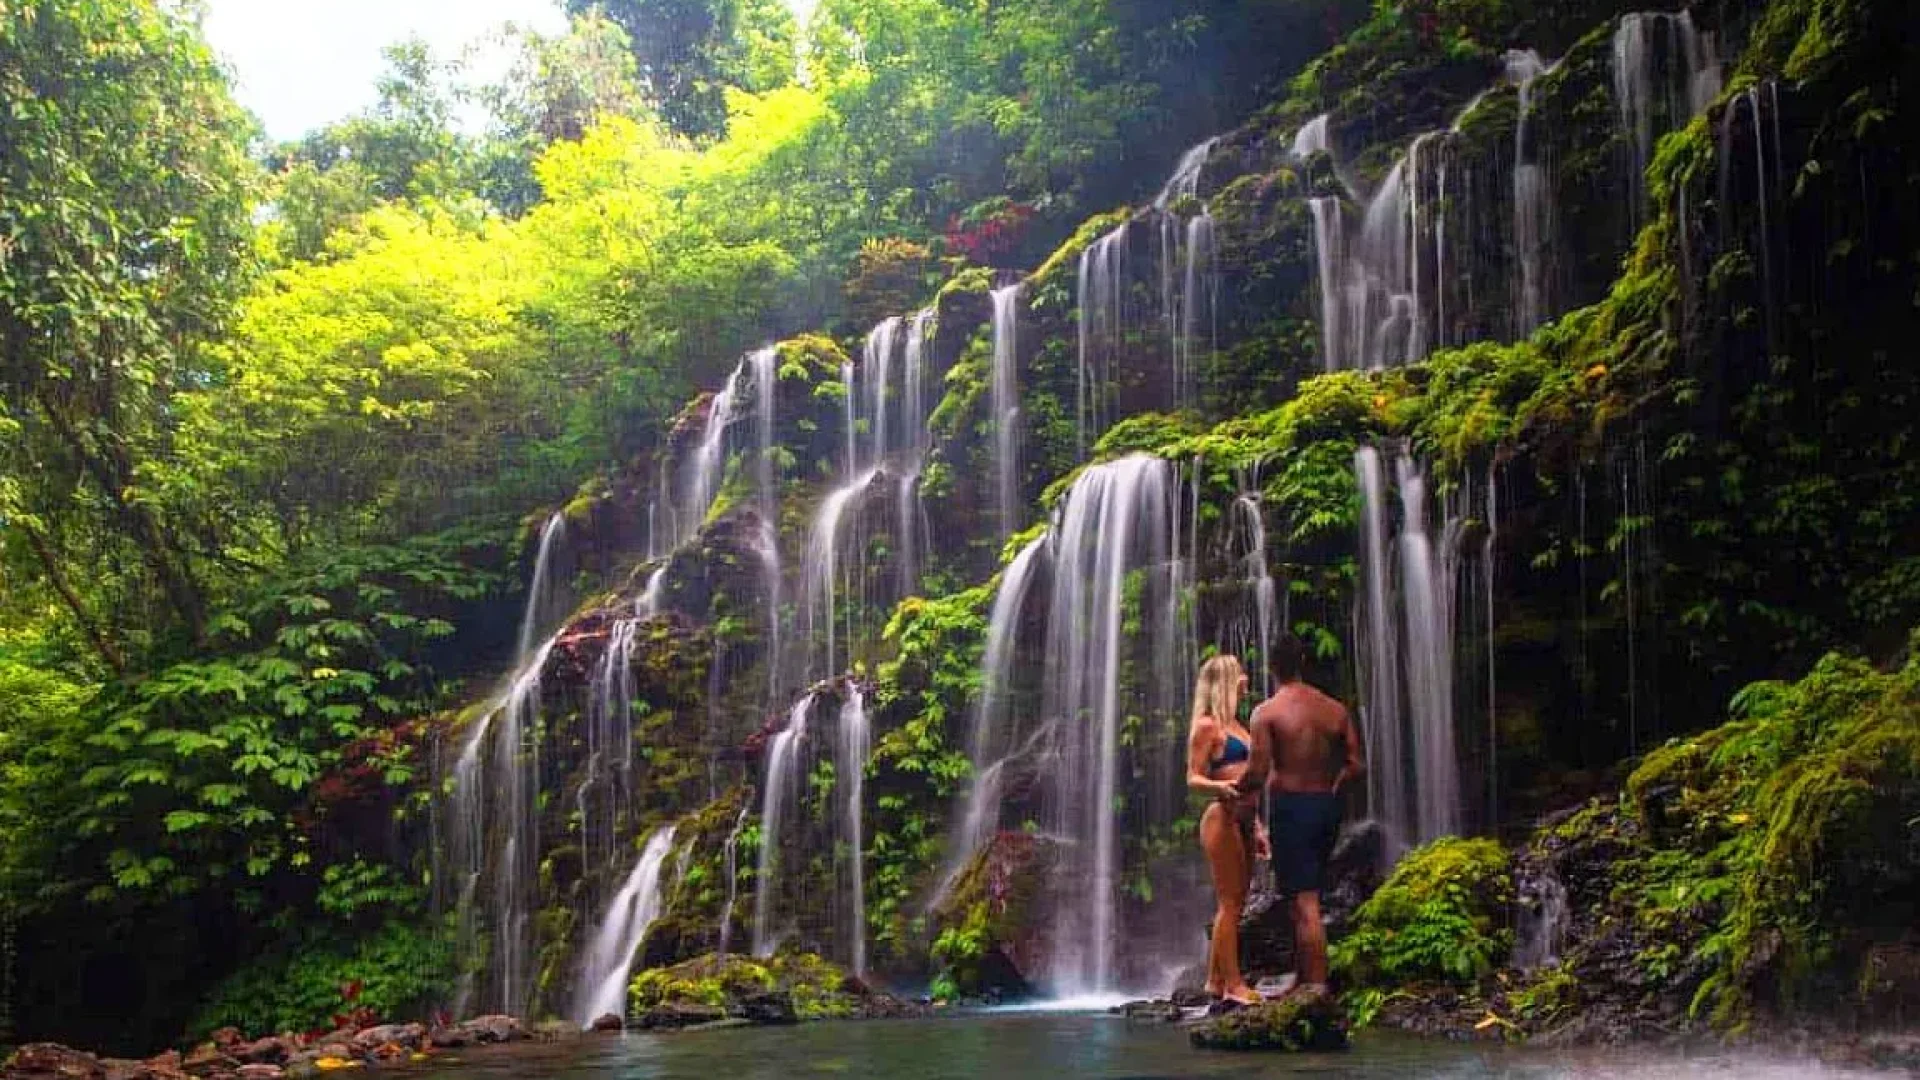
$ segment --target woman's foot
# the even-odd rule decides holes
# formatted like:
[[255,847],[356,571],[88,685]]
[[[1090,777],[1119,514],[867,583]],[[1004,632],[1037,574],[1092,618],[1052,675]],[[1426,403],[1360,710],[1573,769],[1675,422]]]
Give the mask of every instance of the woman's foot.
[[1238,1006],[1250,1006],[1260,1004],[1264,1000],[1260,994],[1251,987],[1244,984],[1222,995],[1223,1000],[1234,1002]]

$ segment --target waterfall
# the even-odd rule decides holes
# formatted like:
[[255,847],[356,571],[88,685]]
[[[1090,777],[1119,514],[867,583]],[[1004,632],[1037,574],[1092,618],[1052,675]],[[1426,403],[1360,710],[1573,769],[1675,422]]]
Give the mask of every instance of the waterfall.
[[1126,256],[1130,223],[1124,223],[1095,241],[1079,255],[1077,274],[1078,321],[1077,419],[1076,455],[1084,461],[1091,433],[1095,437],[1107,427],[1113,364],[1124,338],[1124,301],[1126,290]]
[[756,394],[757,447],[755,460],[757,492],[762,523],[760,546],[764,572],[766,655],[767,659],[769,704],[777,690],[781,649],[780,616],[782,571],[778,544],[779,508],[774,459],[778,370],[778,348],[769,346],[750,353],[744,363],[751,371]]
[[999,778],[1008,760],[1003,720],[1014,675],[1015,648],[1025,600],[1049,538],[1044,533],[1025,544],[1001,574],[991,610],[983,655],[979,698],[975,704],[968,748],[973,778],[952,820],[957,823],[951,830],[946,845],[947,857],[928,907],[931,911],[944,899],[975,854],[985,847],[997,828],[1000,805]]
[[717,953],[724,957],[730,950],[734,909],[737,901],[738,883],[738,842],[749,816],[750,805],[743,800],[740,811],[724,843],[723,854],[727,888],[726,902],[722,910]]
[[1401,694],[1398,633],[1392,600],[1389,546],[1391,534],[1386,503],[1386,478],[1377,448],[1362,445],[1355,453],[1356,479],[1361,498],[1361,541],[1357,557],[1362,589],[1356,644],[1366,690],[1362,702],[1363,737],[1373,764],[1367,786],[1370,816],[1384,825],[1391,845],[1405,846],[1409,836],[1411,786],[1406,771],[1401,729]]
[[[1049,787],[1048,830],[1065,841],[1063,878],[1080,883],[1075,902],[1058,905],[1052,926],[1051,984],[1060,994],[1097,993],[1114,990],[1119,909],[1121,752],[1123,645],[1134,637],[1124,629],[1128,574],[1141,570],[1166,572],[1172,557],[1171,532],[1175,509],[1173,469],[1166,461],[1134,455],[1083,470],[1062,502],[1054,535],[1055,566],[1048,618],[1043,715],[1059,723],[1044,775]],[[1142,598],[1143,620],[1157,610]],[[1153,700],[1163,688],[1147,687],[1146,700]]]
[[[1743,105],[1747,111],[1754,163],[1752,196],[1754,229],[1749,242],[1758,249],[1762,289],[1758,304],[1765,321],[1766,341],[1770,351],[1777,345],[1772,216],[1774,200],[1785,196],[1780,160],[1778,87],[1772,81],[1751,86],[1728,100],[1722,113],[1717,134],[1718,215],[1721,232],[1720,250],[1727,251],[1737,244],[1728,235],[1739,219],[1735,210],[1734,183],[1737,173],[1737,128]],[[1770,112],[1772,119],[1770,144],[1766,117]]]
[[858,978],[866,973],[866,935],[864,853],[864,773],[871,750],[871,735],[863,690],[850,683],[839,716],[837,776],[844,791],[847,838],[850,851],[850,971]]
[[1018,311],[1021,287],[1018,283],[991,292],[993,359],[991,401],[995,432],[996,498],[1000,539],[1004,541],[1018,526],[1018,458],[1017,423],[1018,419],[1017,352]]
[[575,797],[581,823],[582,862],[589,867],[603,865],[595,856],[596,848],[603,849],[608,860],[614,855],[621,807],[625,806],[632,789],[632,657],[638,619],[621,617],[610,624],[605,647],[590,676],[586,726],[588,754],[584,777]]
[[737,413],[743,382],[747,376],[747,365],[744,360],[730,375],[720,391],[713,396],[700,440],[690,463],[680,512],[679,533],[675,540],[675,548],[692,539],[704,523],[716,497],[726,464],[726,434]]
[[898,470],[896,509],[896,556],[901,598],[919,592],[921,538],[926,532],[924,508],[920,498],[919,481],[931,440],[927,428],[929,407],[926,389],[929,333],[935,313],[930,307],[915,314],[908,320],[900,411],[902,430],[901,464]]
[[1401,558],[1401,601],[1406,621],[1405,652],[1409,718],[1416,775],[1418,837],[1422,842],[1444,835],[1457,835],[1462,829],[1456,736],[1454,727],[1452,594],[1457,566],[1457,524],[1443,533],[1440,553],[1436,553],[1428,536],[1426,478],[1409,456],[1401,455],[1396,462],[1402,511],[1399,551]]
[[809,671],[829,676],[840,671],[840,658],[837,649],[837,593],[841,572],[839,555],[842,525],[849,507],[871,487],[881,471],[876,466],[858,474],[848,483],[830,493],[823,499],[812,524],[801,569],[804,579],[803,605],[807,621],[809,647],[824,642],[824,664]]
[[[537,730],[544,668],[558,633],[536,642],[537,635],[556,618],[558,579],[553,563],[564,532],[564,518],[556,512],[542,530],[520,630],[514,671],[471,723],[451,769],[444,850],[437,850],[435,882],[459,888],[455,903],[462,955],[478,953],[481,934],[487,934],[485,969],[498,992],[485,998],[490,1011],[521,1013],[531,989],[530,932],[538,863],[537,809],[538,747],[531,737]],[[454,1013],[464,1016],[474,996],[474,973],[468,973],[455,993]]]
[[1267,558],[1267,535],[1257,492],[1246,492],[1236,497],[1231,506],[1231,526],[1245,542],[1244,579],[1249,596],[1254,623],[1249,638],[1251,644],[1257,645],[1260,662],[1259,679],[1264,691],[1271,694],[1270,662],[1272,634],[1279,622],[1277,587],[1271,575]]
[[1362,715],[1373,762],[1369,786],[1370,814],[1385,827],[1392,853],[1440,836],[1458,834],[1463,826],[1454,706],[1454,589],[1460,570],[1464,519],[1451,516],[1436,548],[1428,529],[1429,506],[1424,475],[1410,456],[1395,451],[1393,462],[1400,512],[1397,523],[1390,518],[1386,472],[1379,449],[1368,446],[1356,450],[1355,469],[1362,502],[1360,564],[1363,595],[1357,620],[1359,651],[1366,692]]
[[778,943],[771,921],[775,887],[779,870],[780,831],[791,802],[797,803],[801,794],[802,770],[801,752],[810,713],[815,703],[815,695],[810,692],[798,700],[791,709],[786,726],[767,743],[761,819],[760,848],[756,875],[752,951],[757,958],[770,956]]
[[864,460],[877,465],[890,450],[886,403],[889,397],[893,358],[902,320],[898,315],[884,319],[868,333],[863,347],[861,363],[857,376],[864,382],[864,391],[868,399],[862,411],[868,424],[871,454]]
[[1522,971],[1535,971],[1558,963],[1564,948],[1570,913],[1565,885],[1551,867],[1545,867],[1538,874],[1523,874],[1514,948],[1511,960],[1512,966]]
[[1691,117],[1704,111],[1720,93],[1721,71],[1714,35],[1697,31],[1689,10],[1674,12],[1636,12],[1623,15],[1612,40],[1613,85],[1620,126],[1629,151],[1629,204],[1636,227],[1646,212],[1646,174],[1658,137],[1683,126]]
[[1506,55],[1507,79],[1517,88],[1518,102],[1512,181],[1514,210],[1513,235],[1518,272],[1515,279],[1513,336],[1517,339],[1527,336],[1544,321],[1551,302],[1542,262],[1554,248],[1552,192],[1538,146],[1531,137],[1532,84],[1550,69],[1533,50],[1510,50]]
[[1198,363],[1195,344],[1205,335],[1205,356],[1210,358],[1214,350],[1218,281],[1215,260],[1215,223],[1208,208],[1203,205],[1199,212],[1186,221],[1184,242],[1181,247],[1182,262],[1181,285],[1169,314],[1173,324],[1173,374],[1177,403],[1190,405],[1197,395]]
[[1342,367],[1345,328],[1343,314],[1346,304],[1344,292],[1346,279],[1343,216],[1340,201],[1332,197],[1317,197],[1308,201],[1313,222],[1324,369],[1330,372]]
[[1187,149],[1179,160],[1173,172],[1154,200],[1153,207],[1158,210],[1166,210],[1183,198],[1196,197],[1201,172],[1208,162],[1212,151],[1219,141],[1219,136],[1213,136]]
[[676,827],[670,824],[652,833],[625,884],[609,904],[585,954],[575,998],[575,1019],[585,1029],[602,1015],[625,1015],[628,980],[634,955],[649,928],[662,912],[663,891],[661,870],[674,841]]

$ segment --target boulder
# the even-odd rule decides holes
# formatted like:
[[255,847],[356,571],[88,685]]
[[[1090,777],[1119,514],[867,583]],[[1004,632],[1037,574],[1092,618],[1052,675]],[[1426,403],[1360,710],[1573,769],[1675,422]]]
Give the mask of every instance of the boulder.
[[598,1032],[619,1031],[623,1029],[624,1022],[621,1016],[615,1013],[607,1013],[595,1019],[591,1025],[591,1030]]
[[351,1045],[364,1054],[385,1046],[397,1046],[410,1051],[420,1047],[426,1036],[425,1026],[417,1023],[404,1024],[387,1024],[363,1029],[353,1037]]
[[1175,1023],[1182,1019],[1182,1009],[1170,1000],[1134,1000],[1112,1010],[1122,1015],[1130,1022],[1154,1024]]
[[227,1026],[216,1029],[208,1038],[214,1046],[224,1051],[228,1051],[244,1042],[245,1038],[243,1034],[237,1027]]
[[259,1063],[281,1065],[292,1055],[294,1048],[288,1038],[276,1036],[271,1036],[241,1044],[232,1049],[231,1053],[245,1064]]
[[466,1033],[470,1043],[487,1044],[504,1043],[524,1040],[530,1037],[517,1018],[497,1014],[478,1017],[464,1022],[456,1027]]
[[[1290,896],[1262,890],[1249,897],[1240,922],[1240,952],[1243,974],[1250,982],[1268,975],[1275,975],[1294,969],[1294,937]],[[1200,970],[1204,978],[1204,964]]]
[[232,1074],[239,1069],[241,1062],[210,1041],[196,1047],[185,1056],[181,1067],[187,1074],[197,1077],[207,1077],[217,1074]]
[[54,1043],[33,1043],[19,1047],[0,1068],[0,1076],[8,1080],[103,1080],[105,1073],[100,1061],[93,1055]]
[[791,994],[779,990],[747,994],[740,997],[737,1004],[737,1014],[757,1025],[784,1025],[798,1022]]
[[251,1063],[242,1066],[238,1071],[237,1076],[242,1080],[280,1080],[284,1075],[284,1070],[277,1065],[265,1063]]
[[181,1054],[176,1050],[169,1050],[150,1058],[144,1062],[144,1076],[151,1080],[184,1080],[188,1075],[184,1068]]
[[1323,1052],[1345,1049],[1348,1044],[1346,1016],[1330,998],[1322,994],[1295,993],[1278,1000],[1236,1010],[1198,1024],[1190,1031],[1190,1041],[1196,1048],[1239,1051]]

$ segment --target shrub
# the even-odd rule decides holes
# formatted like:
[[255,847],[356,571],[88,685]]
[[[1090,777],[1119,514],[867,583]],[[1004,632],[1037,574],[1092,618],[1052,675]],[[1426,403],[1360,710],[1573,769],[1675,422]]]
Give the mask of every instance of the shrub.
[[328,1030],[344,1020],[394,1020],[419,1015],[448,992],[454,977],[453,949],[445,933],[393,921],[365,938],[350,942],[334,936],[313,936],[283,952],[268,954],[228,977],[215,991],[189,1030],[197,1036],[228,1025],[253,1035]]
[[1379,891],[1358,910],[1353,932],[1332,947],[1333,970],[1361,985],[1392,985],[1420,981],[1469,982],[1490,971],[1511,947],[1512,931],[1501,923],[1512,897],[1508,854],[1494,840],[1443,838],[1406,855]]

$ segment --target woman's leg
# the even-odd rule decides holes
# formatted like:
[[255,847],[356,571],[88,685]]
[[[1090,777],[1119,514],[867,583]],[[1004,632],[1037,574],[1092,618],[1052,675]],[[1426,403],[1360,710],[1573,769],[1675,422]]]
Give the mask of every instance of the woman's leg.
[[1208,992],[1252,1001],[1253,995],[1242,976],[1238,960],[1238,926],[1250,881],[1248,864],[1250,853],[1243,842],[1238,822],[1225,807],[1215,804],[1207,808],[1201,822],[1201,836],[1216,888],[1217,908],[1209,943]]

